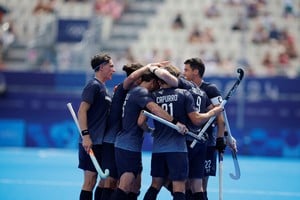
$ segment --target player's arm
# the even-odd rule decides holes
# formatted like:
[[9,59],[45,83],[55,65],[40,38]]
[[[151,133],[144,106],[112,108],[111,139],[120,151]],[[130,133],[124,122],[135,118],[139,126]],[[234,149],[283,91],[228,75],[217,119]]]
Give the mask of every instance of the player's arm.
[[147,117],[141,112],[138,118],[138,123],[137,121],[138,126],[144,130],[146,132],[150,132],[151,134],[154,130],[154,129],[148,126],[147,121]]
[[205,113],[200,113],[196,111],[188,113],[188,116],[190,120],[191,120],[194,125],[199,126],[206,122],[208,120],[212,117],[217,116],[219,116],[223,109],[221,106],[217,106]]
[[83,137],[82,138],[82,144],[84,148],[87,152],[89,152],[91,147],[92,147],[92,143],[88,130],[87,113],[90,107],[90,104],[84,101],[82,101],[79,107],[78,114],[78,119],[79,125],[81,129]]
[[168,61],[164,61],[162,62],[154,63],[150,63],[137,70],[133,72],[126,78],[125,79],[123,83],[123,88],[126,90],[130,89],[130,88],[134,82],[138,80],[147,70],[150,70],[153,74],[153,69],[156,68],[160,68],[157,66],[163,66],[168,63],[169,63]]
[[157,66],[150,66],[149,68],[151,72],[155,74],[158,77],[167,83],[169,86],[174,87],[178,87],[179,82],[177,77],[176,77],[173,75],[168,71],[166,69],[160,68]]
[[[219,152],[223,153],[225,150],[226,146],[226,142],[224,137],[225,127],[225,121],[222,113],[216,117],[217,135],[216,144],[216,148]],[[222,100],[222,97],[220,96],[218,96],[211,99],[212,104],[214,107],[219,106]]]
[[148,69],[150,67],[146,66],[143,66],[143,67],[137,70],[136,70],[133,72],[127,77],[125,79],[123,83],[123,88],[126,90],[130,89],[134,82],[138,80]]

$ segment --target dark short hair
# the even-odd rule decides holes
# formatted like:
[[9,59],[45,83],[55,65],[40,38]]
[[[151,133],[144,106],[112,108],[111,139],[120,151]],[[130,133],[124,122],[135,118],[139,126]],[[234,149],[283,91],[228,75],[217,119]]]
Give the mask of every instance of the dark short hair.
[[91,66],[94,71],[98,71],[100,67],[100,65],[110,63],[108,62],[112,59],[111,58],[108,54],[102,53],[104,54],[98,54],[94,55],[91,59]]
[[133,72],[143,67],[143,65],[139,63],[133,63],[131,64],[127,64],[123,66],[122,70],[125,71],[127,76],[128,76]]
[[185,64],[189,64],[192,69],[195,70],[193,69],[198,69],[199,73],[199,76],[202,77],[203,77],[203,76],[205,72],[205,66],[203,61],[199,58],[189,58],[191,59],[187,59],[184,63]]

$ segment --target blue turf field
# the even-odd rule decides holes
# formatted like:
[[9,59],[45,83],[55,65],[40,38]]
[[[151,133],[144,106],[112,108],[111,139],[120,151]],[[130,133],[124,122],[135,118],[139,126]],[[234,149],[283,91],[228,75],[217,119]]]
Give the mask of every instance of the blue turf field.
[[[1,168],[0,175],[0,200],[35,200],[39,199],[48,200],[74,200],[78,199],[82,178],[82,172],[77,167],[77,155],[76,150],[72,150],[15,148],[0,148],[0,164]],[[239,160],[241,171],[241,179],[237,181],[233,180],[229,177],[229,173],[233,171],[233,164],[229,153],[224,159],[223,190],[223,200],[293,200],[300,199],[300,159],[250,157],[239,156]],[[144,174],[143,172],[142,189],[140,199],[142,198],[151,181],[149,173],[150,161],[150,153],[144,153],[143,156]],[[209,192],[209,200],[218,200],[218,178],[214,177],[210,179]],[[159,195],[159,200],[167,200],[172,198],[167,191],[162,190]]]

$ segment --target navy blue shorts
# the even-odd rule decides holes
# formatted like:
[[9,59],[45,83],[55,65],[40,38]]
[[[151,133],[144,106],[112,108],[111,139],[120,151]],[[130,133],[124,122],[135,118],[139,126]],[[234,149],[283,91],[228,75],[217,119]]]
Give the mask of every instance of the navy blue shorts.
[[113,143],[103,143],[102,146],[102,162],[103,170],[108,169],[109,169],[110,173],[110,175],[109,176],[116,179],[118,178],[118,174],[116,165],[115,154],[115,148]]
[[[85,150],[82,145],[82,143],[79,143],[78,148],[78,153],[79,161],[78,168],[83,169],[81,170],[86,170],[94,172],[97,172],[89,155]],[[101,168],[102,166],[102,160],[101,156],[102,152],[102,145],[93,145],[92,149],[97,160],[100,166]]]
[[118,178],[120,178],[123,173],[127,172],[131,172],[136,176],[142,172],[142,153],[140,152],[135,152],[122,149],[115,147],[115,155],[117,168],[118,174]]
[[165,153],[152,153],[151,164],[151,176],[153,177],[157,177],[168,178],[172,181],[182,181],[187,179],[188,177],[188,153],[186,152],[167,152]]
[[216,176],[216,167],[217,163],[216,165],[217,152],[215,146],[208,146],[206,152],[206,157],[204,171],[205,176]]
[[198,143],[193,147],[195,148],[191,148],[190,145],[193,142],[191,141],[187,141],[188,150],[189,168],[189,173],[188,177],[191,179],[195,178],[200,179],[204,177],[204,167],[206,156],[206,150],[207,146],[206,143]]

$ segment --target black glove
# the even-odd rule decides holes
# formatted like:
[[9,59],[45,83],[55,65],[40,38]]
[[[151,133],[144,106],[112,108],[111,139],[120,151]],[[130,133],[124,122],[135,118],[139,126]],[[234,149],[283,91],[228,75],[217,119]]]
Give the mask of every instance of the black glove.
[[223,137],[218,137],[216,140],[216,148],[219,152],[220,153],[224,153],[225,151],[226,145],[225,141]]

